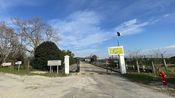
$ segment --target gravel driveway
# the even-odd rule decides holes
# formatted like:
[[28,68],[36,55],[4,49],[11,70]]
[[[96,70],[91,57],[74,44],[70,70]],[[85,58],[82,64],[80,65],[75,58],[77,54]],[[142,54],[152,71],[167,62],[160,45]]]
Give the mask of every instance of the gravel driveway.
[[157,91],[129,81],[128,80],[121,77],[116,73],[114,73],[106,74],[106,70],[103,69],[92,65],[81,62],[80,66],[81,72],[77,75],[71,75],[67,77],[60,77],[52,78],[41,76],[21,76],[9,74],[0,73],[0,98],[174,98],[164,93],[158,92]]

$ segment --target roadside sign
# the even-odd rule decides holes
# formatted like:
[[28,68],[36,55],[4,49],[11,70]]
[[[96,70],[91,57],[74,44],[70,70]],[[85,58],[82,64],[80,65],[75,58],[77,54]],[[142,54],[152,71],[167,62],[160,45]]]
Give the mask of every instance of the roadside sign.
[[18,72],[20,68],[20,66],[22,63],[22,61],[18,61],[14,63],[17,65],[18,65]]
[[124,55],[124,51],[123,46],[118,46],[114,47],[109,47],[108,50],[108,54],[111,55]]
[[13,64],[10,62],[6,62],[8,63],[2,63],[2,66],[11,66]]
[[22,61],[19,61],[15,62],[16,65],[18,65],[22,64]]
[[48,60],[48,66],[61,66],[61,60]]
[[61,60],[48,60],[48,65],[50,68],[50,74],[52,71],[52,66],[56,66],[57,68],[57,73],[58,75],[59,66],[61,66]]

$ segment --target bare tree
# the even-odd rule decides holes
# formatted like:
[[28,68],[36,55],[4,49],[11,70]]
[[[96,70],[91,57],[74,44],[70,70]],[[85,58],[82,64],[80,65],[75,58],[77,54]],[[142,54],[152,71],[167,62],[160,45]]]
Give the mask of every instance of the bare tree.
[[58,33],[52,26],[48,25],[46,30],[45,35],[46,36],[45,39],[46,41],[50,41],[57,42],[60,40],[58,36]]
[[55,37],[57,33],[51,26],[45,23],[40,19],[42,18],[40,18],[34,17],[36,18],[27,19],[29,20],[24,20],[17,18],[12,19],[12,20],[14,24],[17,28],[16,29],[18,33],[18,34],[20,37],[20,41],[22,45],[26,46],[25,49],[27,51],[31,53],[32,55],[34,52],[34,51],[38,45],[42,42],[47,40],[51,41],[56,39]]
[[[156,74],[159,75],[159,72],[161,68],[162,63],[165,63],[164,65],[166,69],[166,63],[162,56],[163,53],[166,53],[164,52],[162,53],[162,51],[160,49],[154,49],[154,50],[152,50],[152,56],[154,58],[154,61],[151,62],[154,64],[155,67],[155,72]],[[163,59],[163,60],[162,60]]]
[[11,56],[14,56],[18,53],[20,52],[18,50],[20,49],[19,46],[18,40],[16,35],[13,29],[12,29],[8,27],[7,26],[5,23],[0,23],[0,43],[1,41],[0,46],[0,56],[1,56],[0,60],[1,64],[2,62],[6,62],[7,57],[8,59],[9,54],[11,54]]

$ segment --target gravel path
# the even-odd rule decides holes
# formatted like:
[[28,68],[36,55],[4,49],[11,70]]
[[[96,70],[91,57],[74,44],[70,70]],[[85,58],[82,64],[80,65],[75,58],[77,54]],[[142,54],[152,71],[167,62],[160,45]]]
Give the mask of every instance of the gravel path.
[[128,80],[121,77],[116,73],[114,73],[106,74],[106,70],[103,69],[92,65],[81,62],[80,66],[81,70],[79,74],[77,75],[71,75],[67,77],[60,77],[52,78],[41,76],[21,76],[9,74],[6,74],[0,73],[0,98],[174,98],[170,96],[137,84],[129,81]]

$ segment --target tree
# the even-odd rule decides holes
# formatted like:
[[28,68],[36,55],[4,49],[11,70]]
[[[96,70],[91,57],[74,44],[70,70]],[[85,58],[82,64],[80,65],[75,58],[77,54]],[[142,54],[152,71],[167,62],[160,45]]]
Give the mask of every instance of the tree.
[[63,57],[66,55],[69,55],[70,56],[69,60],[70,58],[70,64],[72,64],[76,63],[76,59],[74,57],[74,53],[71,52],[73,51],[67,50],[68,51],[62,50],[62,53],[60,53],[64,56]]
[[91,62],[96,62],[97,60],[97,56],[96,55],[92,55],[91,58]]
[[173,56],[169,58],[169,60],[171,64],[175,64],[175,56]]
[[35,17],[36,18],[31,18],[27,20],[23,20],[18,18],[14,18],[13,21],[13,22],[16,27],[16,31],[17,29],[18,34],[20,37],[21,44],[25,45],[26,46],[24,50],[25,50],[31,53],[32,55],[36,48],[36,47],[44,41],[55,41],[59,38],[57,38],[57,33],[50,25],[45,23],[41,18]]
[[162,59],[161,58],[161,53],[160,49],[156,49],[152,50],[152,58],[155,68],[155,74],[159,75],[159,73],[161,66]]
[[33,68],[42,70],[46,70],[48,69],[47,65],[47,61],[50,60],[63,60],[63,55],[62,57],[61,51],[57,46],[56,44],[50,41],[46,41],[42,43],[35,49],[35,52],[32,66]]
[[6,61],[8,58],[10,54],[10,58],[14,58],[18,55],[17,54],[21,53],[20,48],[20,44],[19,44],[17,36],[13,29],[8,27],[3,21],[1,24],[0,22],[0,43],[1,41],[0,46],[0,63],[5,62],[6,62]]

